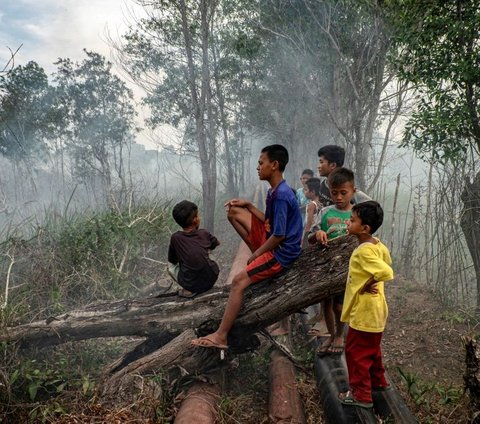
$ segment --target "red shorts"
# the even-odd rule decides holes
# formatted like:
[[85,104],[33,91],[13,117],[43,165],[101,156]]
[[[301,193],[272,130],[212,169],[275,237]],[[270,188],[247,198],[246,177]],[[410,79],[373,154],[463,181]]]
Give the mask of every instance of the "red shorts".
[[[273,277],[284,269],[274,256],[272,251],[268,251],[263,254],[247,265],[246,270],[252,282],[254,283]],[[266,242],[266,238],[265,223],[252,214],[250,234],[248,238],[253,252]]]

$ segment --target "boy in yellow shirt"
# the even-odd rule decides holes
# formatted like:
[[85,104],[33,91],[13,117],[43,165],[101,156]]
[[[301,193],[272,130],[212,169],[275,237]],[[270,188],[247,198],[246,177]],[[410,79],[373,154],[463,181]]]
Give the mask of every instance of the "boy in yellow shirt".
[[393,279],[393,271],[391,267],[391,258],[387,247],[378,239],[372,236],[383,223],[383,211],[380,205],[374,201],[367,201],[353,206],[351,219],[348,225],[348,232],[358,237],[359,245],[352,254],[349,264],[349,270],[344,299],[341,321],[349,324],[345,347],[345,354],[349,376],[350,390],[339,395],[339,399],[343,404],[359,406],[368,408],[373,406],[372,399],[372,390],[386,390],[389,385],[385,378],[385,370],[382,362],[381,341],[388,314],[388,309],[384,293],[384,282]]

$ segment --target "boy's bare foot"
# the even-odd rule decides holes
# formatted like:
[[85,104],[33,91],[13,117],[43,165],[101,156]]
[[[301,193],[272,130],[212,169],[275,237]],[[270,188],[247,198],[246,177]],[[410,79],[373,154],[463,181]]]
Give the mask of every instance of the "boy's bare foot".
[[342,354],[344,350],[344,342],[343,337],[335,337],[330,347],[329,347],[327,352],[331,354]]
[[212,334],[192,340],[191,345],[209,348],[228,349],[227,340],[223,338],[216,333],[212,333]]
[[193,298],[198,294],[194,293],[182,288],[177,293],[178,296],[182,298],[192,299]]
[[274,329],[270,331],[269,332],[270,335],[275,337],[276,336],[287,335],[289,332],[287,328],[286,330],[283,326],[279,325]]
[[314,327],[312,327],[309,331],[308,329],[307,335],[311,337],[319,337],[330,336],[330,333],[328,333],[328,330],[322,331],[321,329]]

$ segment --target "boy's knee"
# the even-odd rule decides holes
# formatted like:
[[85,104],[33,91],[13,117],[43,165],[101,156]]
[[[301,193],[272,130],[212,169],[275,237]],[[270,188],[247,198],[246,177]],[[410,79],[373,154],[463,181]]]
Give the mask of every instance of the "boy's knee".
[[235,206],[230,206],[228,209],[227,214],[227,218],[230,220],[235,220],[238,215],[239,208]]
[[242,271],[239,273],[233,278],[232,283],[232,290],[245,290],[251,283],[250,279],[246,271]]

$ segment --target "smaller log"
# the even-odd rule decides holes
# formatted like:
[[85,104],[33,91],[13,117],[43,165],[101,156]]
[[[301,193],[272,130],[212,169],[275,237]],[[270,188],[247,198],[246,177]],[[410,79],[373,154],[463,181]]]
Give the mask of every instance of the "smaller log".
[[214,385],[206,383],[197,383],[190,387],[185,398],[182,402],[181,406],[174,421],[175,424],[189,424],[193,423],[198,424],[215,424],[218,414],[218,405],[220,397],[220,392],[218,387]]
[[132,387],[136,376],[140,375],[144,375],[157,370],[171,371],[175,369],[181,369],[183,373],[194,375],[200,371],[205,372],[215,369],[226,363],[225,358],[221,356],[221,352],[217,349],[196,348],[191,345],[191,340],[195,338],[194,330],[190,329],[184,332],[159,349],[130,363],[122,368],[111,369],[112,373],[107,378],[103,385],[101,390],[104,395],[108,397],[115,396],[121,396],[124,394],[128,397],[128,389]]
[[269,415],[269,421],[274,424],[304,424],[306,420],[302,401],[298,393],[295,370],[293,364],[281,353],[277,350],[274,350],[271,355],[270,378]]
[[472,423],[480,423],[480,346],[475,338],[468,337],[464,337],[464,343],[466,351],[466,369],[464,377],[465,389],[468,390],[470,397],[470,407],[471,411],[470,415]]

